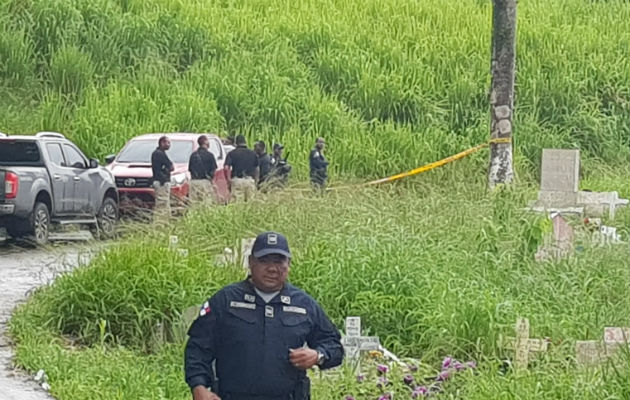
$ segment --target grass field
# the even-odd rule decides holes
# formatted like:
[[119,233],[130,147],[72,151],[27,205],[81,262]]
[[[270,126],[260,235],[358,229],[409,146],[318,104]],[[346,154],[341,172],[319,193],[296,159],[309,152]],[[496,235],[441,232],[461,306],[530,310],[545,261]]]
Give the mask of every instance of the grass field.
[[[574,256],[563,261],[536,263],[532,257],[550,227],[547,218],[520,211],[535,195],[542,147],[581,148],[581,189],[619,191],[621,197],[630,198],[628,158],[630,151],[630,60],[629,3],[621,0],[528,0],[519,4],[515,129],[515,162],[518,181],[512,188],[491,193],[486,190],[487,151],[394,185],[332,192],[323,197],[292,191],[260,201],[211,209],[197,208],[165,230],[135,224],[92,263],[38,291],[13,317],[10,330],[17,344],[17,364],[29,370],[45,369],[57,399],[189,399],[182,376],[182,340],[159,341],[156,325],[170,329],[185,308],[200,303],[221,286],[244,277],[240,267],[215,267],[214,256],[241,239],[272,228],[287,233],[296,254],[290,279],[317,298],[340,328],[346,315],[361,315],[367,334],[376,334],[396,354],[422,360],[415,380],[437,373],[445,356],[478,362],[474,372],[466,371],[443,384],[443,399],[629,399],[630,370],[610,364],[589,370],[575,366],[574,341],[600,338],[604,326],[628,326],[630,309],[627,244],[600,248],[589,241],[579,220],[571,220],[580,234]],[[243,131],[249,138],[284,142],[294,168],[293,183],[306,179],[308,150],[317,136],[327,137],[334,184],[380,177],[442,158],[487,140],[491,1],[480,0],[252,1],[153,0],[0,0],[0,131],[15,133],[55,130],[65,132],[90,155],[100,157],[116,151],[133,135],[158,131],[213,131],[224,135]],[[498,337],[512,334],[517,316],[529,317],[533,337],[550,337],[550,351],[534,361],[527,372],[503,371],[502,364],[513,354],[497,346]],[[334,379],[314,377],[313,399],[377,399],[381,391],[375,386],[372,368],[366,383],[357,384],[354,371],[344,371]],[[630,235],[630,211],[624,209],[613,222],[626,242]],[[177,234],[190,255],[186,259],[166,248],[169,234]],[[409,398],[411,390],[399,383],[404,370],[390,372],[397,398]]]
[[[483,0],[374,0],[360,1],[314,0],[303,1],[107,0],[1,0],[0,9],[0,131],[13,133],[55,130],[65,132],[90,155],[100,157],[118,151],[128,138],[142,133],[158,131],[213,131],[223,134],[243,132],[251,139],[281,140],[287,147],[297,177],[305,178],[307,153],[317,135],[328,137],[333,175],[372,177],[410,168],[454,153],[487,140],[491,2]],[[625,166],[630,145],[630,35],[627,30],[630,8],[625,1],[559,0],[530,0],[519,5],[516,114],[515,131],[517,165],[535,170],[539,164],[541,147],[580,147],[585,158]]]
[[[618,399],[628,398],[629,368],[582,370],[575,365],[574,341],[600,338],[605,326],[626,326],[630,309],[627,244],[604,247],[594,246],[587,235],[578,237],[578,250],[572,258],[556,262],[535,263],[533,255],[550,226],[545,217],[519,211],[535,193],[527,185],[492,194],[486,192],[483,176],[460,184],[454,178],[484,165],[470,159],[418,178],[413,184],[335,193],[315,198],[298,193],[287,193],[261,201],[218,208],[193,210],[166,232],[140,226],[123,242],[111,246],[89,266],[59,279],[51,286],[40,291],[12,318],[12,331],[17,340],[18,363],[32,370],[44,368],[50,377],[53,393],[60,399],[185,399],[189,395],[182,378],[182,342],[160,345],[156,341],[156,325],[171,326],[186,307],[200,303],[220,286],[243,278],[242,267],[215,267],[214,256],[240,239],[271,228],[287,233],[296,254],[290,279],[318,299],[339,327],[346,315],[361,315],[366,333],[379,335],[389,349],[400,355],[422,359],[424,372],[438,368],[443,357],[449,356],[478,362],[477,374],[466,373],[444,384],[444,398],[476,398],[527,399],[531,398]],[[533,337],[550,337],[550,351],[531,365],[529,374],[498,373],[503,360],[513,355],[496,345],[499,335],[511,335],[518,315],[530,318]],[[357,398],[376,399],[378,392],[374,383],[356,384],[350,371],[340,380],[325,379],[314,384],[315,399],[343,398],[346,393],[363,394]],[[625,241],[630,233],[630,210],[624,210],[612,224],[618,227]],[[182,247],[190,250],[184,259],[167,246],[169,234],[178,234]],[[627,197],[630,191],[627,181],[612,182]],[[571,220],[579,232],[586,234],[580,220]]]

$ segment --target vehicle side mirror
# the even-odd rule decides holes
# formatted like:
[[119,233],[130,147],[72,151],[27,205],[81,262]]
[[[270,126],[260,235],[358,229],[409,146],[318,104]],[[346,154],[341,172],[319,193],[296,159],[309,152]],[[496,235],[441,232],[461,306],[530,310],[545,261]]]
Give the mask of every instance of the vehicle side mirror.
[[92,168],[97,168],[99,165],[98,161],[95,159],[90,159],[89,162],[89,167]]
[[105,163],[107,164],[111,164],[115,159],[116,155],[112,154],[105,156]]

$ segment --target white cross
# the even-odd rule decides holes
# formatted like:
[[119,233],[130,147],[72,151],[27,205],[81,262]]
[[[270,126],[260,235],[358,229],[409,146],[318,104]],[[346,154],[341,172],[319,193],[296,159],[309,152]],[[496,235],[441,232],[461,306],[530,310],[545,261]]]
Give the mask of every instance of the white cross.
[[361,336],[361,321],[360,317],[347,317],[345,323],[345,331],[346,335],[342,338],[342,342],[347,358],[354,361],[359,360],[360,352],[363,351],[380,350],[380,339],[376,336]]

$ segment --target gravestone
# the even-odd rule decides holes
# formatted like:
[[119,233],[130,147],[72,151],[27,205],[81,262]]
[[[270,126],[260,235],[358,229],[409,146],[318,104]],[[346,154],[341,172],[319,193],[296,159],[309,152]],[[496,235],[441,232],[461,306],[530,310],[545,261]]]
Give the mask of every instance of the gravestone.
[[188,330],[195,319],[199,316],[200,312],[200,306],[192,306],[185,309],[177,320],[173,323],[173,333],[172,331],[173,338],[176,343],[181,343],[185,341],[187,337]]
[[576,341],[576,362],[582,366],[591,366],[600,364],[610,359],[614,359],[614,356],[624,347],[630,351],[630,327],[604,327],[603,341],[592,340],[586,341]]
[[543,242],[539,247],[535,255],[535,260],[540,262],[552,259],[557,260],[567,257],[572,253],[573,249],[574,237],[575,237],[573,229],[567,222],[560,213],[552,213],[550,217],[552,221],[553,230],[551,234],[547,235],[543,238]]
[[508,337],[506,344],[500,343],[503,347],[515,350],[514,367],[518,370],[522,370],[527,368],[529,361],[529,357],[530,353],[539,352],[546,352],[548,348],[548,341],[545,339],[530,339],[529,336],[530,327],[528,319],[524,318],[518,318],[515,327],[516,338]]
[[380,339],[376,336],[361,336],[361,321],[360,317],[347,317],[345,323],[345,335],[342,339],[342,343],[345,351],[346,357],[349,361],[357,362],[359,359],[362,351],[367,351],[380,350]]
[[251,255],[255,238],[245,238],[241,239],[241,261],[243,268],[249,268],[249,255]]
[[538,200],[545,206],[563,207],[576,205],[578,194],[580,157],[579,150],[557,149],[543,149],[542,159],[541,182]]

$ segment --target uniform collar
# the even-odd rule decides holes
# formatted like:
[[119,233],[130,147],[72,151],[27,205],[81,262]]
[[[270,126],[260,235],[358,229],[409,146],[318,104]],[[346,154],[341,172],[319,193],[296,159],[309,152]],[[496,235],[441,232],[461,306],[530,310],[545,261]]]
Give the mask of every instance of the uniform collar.
[[252,283],[249,278],[247,278],[240,283],[245,292],[245,296],[249,296],[253,295],[256,299],[256,303],[265,304],[281,303],[289,305],[290,303],[290,291],[289,284],[285,282],[284,286],[279,292],[269,303],[265,303],[257,294]]

